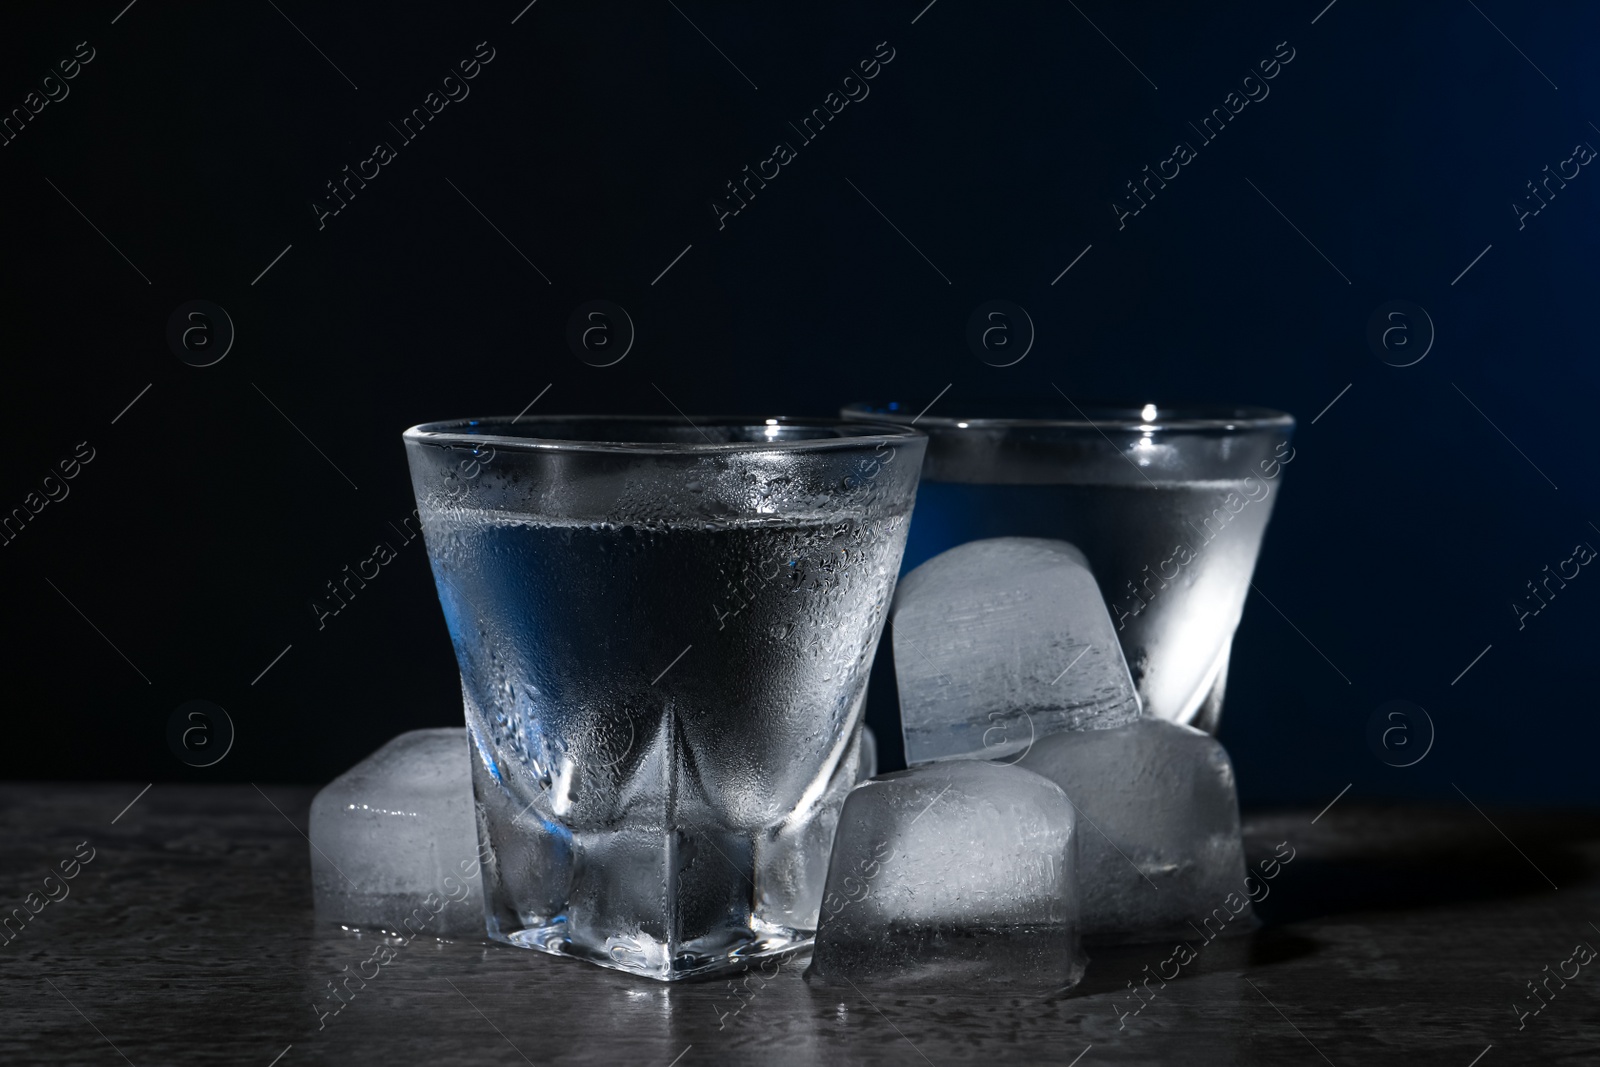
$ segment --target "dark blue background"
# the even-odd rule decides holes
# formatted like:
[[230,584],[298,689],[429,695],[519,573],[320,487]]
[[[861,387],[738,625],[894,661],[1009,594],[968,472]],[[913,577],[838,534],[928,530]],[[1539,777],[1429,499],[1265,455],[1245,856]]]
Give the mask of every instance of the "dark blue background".
[[[1302,422],[1255,582],[1283,614],[1252,594],[1235,646],[1224,731],[1246,803],[1325,803],[1348,783],[1368,795],[1547,804],[1597,800],[1594,642],[1600,583],[1587,569],[1519,633],[1509,602],[1595,530],[1592,326],[1598,175],[1584,171],[1521,231],[1510,204],[1580,141],[1597,142],[1593,47],[1600,14],[1580,3],[1248,3],[1212,10],[1141,4],[790,4],[753,10],[701,0],[615,5],[540,0],[460,5],[170,5],[109,3],[11,6],[0,13],[0,105],[20,106],[32,80],[87,39],[97,58],[0,153],[9,436],[0,507],[10,510],[82,439],[97,457],[0,555],[6,601],[7,733],[0,774],[28,777],[327,779],[401,729],[460,721],[453,660],[419,543],[411,546],[320,632],[309,602],[413,508],[399,431],[424,419],[518,411],[546,387],[538,412],[695,412],[829,413],[850,399],[939,400],[944,413],[979,399],[1072,395],[1255,403],[1292,411]],[[320,232],[309,203],[485,39],[496,57],[431,126]],[[720,232],[708,203],[726,181],[757,162],[881,40],[896,56],[827,130]],[[1296,58],[1148,207],[1119,231],[1110,203],[1285,40]],[[165,747],[167,715],[194,697],[227,707],[239,730],[229,759],[205,771],[184,768]],[[992,297],[1023,304],[1038,326],[1037,346],[1017,367],[985,366],[964,344],[967,314]],[[226,307],[239,335],[227,360],[202,370],[180,363],[163,338],[171,310],[197,297]],[[1438,729],[1429,758],[1406,770],[1380,764],[1364,737],[1372,710],[1396,697],[1427,707]],[[616,367],[587,367],[562,341],[568,314],[592,298],[626,306],[639,341]],[[1368,315],[1391,298],[1425,306],[1438,340],[1420,365],[1388,367],[1365,344]]]

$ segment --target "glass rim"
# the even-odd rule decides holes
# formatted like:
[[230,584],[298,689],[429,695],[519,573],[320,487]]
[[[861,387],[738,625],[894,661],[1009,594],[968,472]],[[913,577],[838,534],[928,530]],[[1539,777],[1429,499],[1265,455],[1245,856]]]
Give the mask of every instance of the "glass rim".
[[[860,418],[714,415],[690,418],[647,415],[549,414],[534,416],[495,416],[435,421],[414,425],[402,433],[406,443],[470,447],[485,444],[514,451],[532,452],[605,453],[635,455],[708,455],[747,452],[806,452],[848,449],[927,438],[921,430],[891,421]],[[610,438],[543,437],[475,431],[471,428],[588,423],[636,426],[736,427],[762,431],[772,428],[825,431],[833,436],[745,441],[670,441],[630,440],[626,435]]]
[[[909,426],[919,423],[930,430],[951,431],[963,429],[1003,430],[1010,429],[1045,429],[1049,430],[1189,433],[1246,432],[1291,428],[1297,424],[1293,415],[1274,409],[1250,405],[1193,404],[1157,405],[1154,419],[1144,418],[1144,408],[1150,405],[1093,403],[1084,408],[1074,404],[1078,417],[1039,416],[933,415],[885,410],[888,405],[854,402],[841,407],[841,417],[848,421],[860,420]],[[972,405],[978,409],[1002,407],[1005,403],[989,401]]]

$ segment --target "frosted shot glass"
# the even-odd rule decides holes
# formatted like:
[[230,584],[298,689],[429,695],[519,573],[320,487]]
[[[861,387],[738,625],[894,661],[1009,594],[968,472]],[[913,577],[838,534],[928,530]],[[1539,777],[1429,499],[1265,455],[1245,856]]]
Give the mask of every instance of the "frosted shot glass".
[[908,427],[838,420],[586,417],[466,419],[413,427],[404,436],[428,554],[459,666],[472,759],[489,937],[665,981],[700,975],[805,945],[814,934],[838,810],[856,777],[863,696],[900,563],[927,438]]

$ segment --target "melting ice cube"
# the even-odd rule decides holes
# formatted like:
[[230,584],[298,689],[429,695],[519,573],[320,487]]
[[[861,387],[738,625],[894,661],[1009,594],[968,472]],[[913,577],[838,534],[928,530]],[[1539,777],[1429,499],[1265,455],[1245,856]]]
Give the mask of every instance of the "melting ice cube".
[[319,919],[365,929],[384,929],[406,936],[483,936],[485,927],[468,742],[463,728],[415,730],[399,735],[318,792],[311,807],[310,833],[315,912]]
[[992,984],[1043,992],[1068,987],[1081,977],[1084,960],[1079,950],[1074,815],[1061,790],[1048,780],[1019,768],[976,760],[944,762],[890,774],[856,787],[846,800],[835,837],[809,978],[819,982]]
[[1061,731],[1113,727],[1140,715],[1138,697],[1102,597],[1083,554],[1068,542],[1033,538],[998,538],[965,543],[924,563],[902,579],[893,602],[892,639],[907,763],[912,764],[966,756],[1003,757],[1024,751],[1033,740]]
[[1079,880],[1085,937],[1093,942],[1156,940],[1177,936],[1212,938],[1225,927],[1230,931],[1250,929],[1254,922],[1246,889],[1244,861],[1233,770],[1224,748],[1204,731],[1154,718],[1143,718],[1119,728],[1063,733],[1040,739],[1017,763],[1062,787],[1079,818]]

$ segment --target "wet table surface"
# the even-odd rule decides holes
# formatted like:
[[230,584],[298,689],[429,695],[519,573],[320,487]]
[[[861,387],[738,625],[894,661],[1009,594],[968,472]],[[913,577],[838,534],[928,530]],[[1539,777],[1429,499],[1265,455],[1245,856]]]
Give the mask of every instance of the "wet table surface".
[[[1343,800],[1327,811],[1257,812],[1246,819],[1251,864],[1292,851],[1258,910],[1264,924],[1250,935],[1191,941],[1194,959],[1177,969],[1171,943],[1098,950],[1075,990],[1043,999],[955,988],[906,991],[815,989],[802,979],[803,959],[735,990],[726,978],[671,986],[483,941],[391,940],[392,960],[363,968],[380,941],[313,921],[305,824],[313,788],[157,784],[125,810],[143,784],[0,784],[0,907],[40,909],[0,949],[0,1063],[100,1065],[499,1064],[1002,1064],[1405,1064],[1409,1067],[1600,1062],[1600,960],[1581,966],[1575,945],[1600,942],[1600,816],[1364,806]],[[337,1015],[327,1014],[327,984],[352,972],[372,974]],[[65,860],[75,879],[44,882]],[[1176,977],[1142,983],[1153,970]]]

